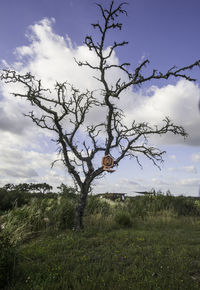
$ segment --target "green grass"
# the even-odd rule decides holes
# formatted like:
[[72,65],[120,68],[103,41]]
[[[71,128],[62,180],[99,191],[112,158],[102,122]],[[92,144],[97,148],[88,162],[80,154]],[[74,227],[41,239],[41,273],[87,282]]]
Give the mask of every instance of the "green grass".
[[104,218],[100,215],[87,216],[85,220],[86,226],[85,231],[77,233],[70,230],[50,233],[44,233],[38,237],[23,244],[18,247],[18,261],[14,271],[13,284],[6,289],[13,289],[20,290],[31,289],[35,290],[40,289],[51,290],[62,289],[87,290],[106,289],[110,290],[125,289],[171,290],[176,289],[200,289],[200,218],[175,217],[167,215],[148,217],[144,219],[137,218],[133,220],[131,227],[128,228],[118,225],[108,216]]

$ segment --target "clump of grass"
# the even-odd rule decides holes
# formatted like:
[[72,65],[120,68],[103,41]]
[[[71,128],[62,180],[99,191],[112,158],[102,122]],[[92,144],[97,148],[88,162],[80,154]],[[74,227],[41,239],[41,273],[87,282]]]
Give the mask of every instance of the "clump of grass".
[[125,208],[129,213],[132,217],[139,217],[143,219],[149,216],[156,216],[161,213],[170,212],[174,215],[179,216],[200,216],[200,205],[199,201],[194,199],[182,196],[177,197],[170,195],[166,195],[158,193],[157,195],[155,192],[155,195],[137,196],[133,198],[127,198],[124,204]]
[[115,222],[119,225],[125,227],[131,227],[132,225],[131,217],[130,217],[129,213],[120,211],[119,211],[115,214],[114,218]]
[[96,214],[101,214],[105,216],[109,215],[110,213],[110,207],[109,203],[104,200],[102,200],[99,198],[95,196],[88,196],[85,212],[85,214],[86,216]]
[[41,200],[36,198],[32,199],[29,204],[19,208],[17,207],[7,213],[4,217],[4,227],[7,232],[10,233],[11,241],[16,243],[22,241],[29,239],[43,231],[52,230],[56,231],[64,229],[71,229],[73,226],[74,218],[75,204],[72,200],[60,197],[55,199],[53,198],[46,198]]

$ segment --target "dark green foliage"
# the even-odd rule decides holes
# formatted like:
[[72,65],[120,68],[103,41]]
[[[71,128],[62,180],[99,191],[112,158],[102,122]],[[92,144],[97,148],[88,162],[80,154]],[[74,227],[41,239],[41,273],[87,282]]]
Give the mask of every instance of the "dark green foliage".
[[20,192],[16,190],[7,191],[5,188],[0,188],[0,211],[6,211],[11,209],[16,205],[20,207],[21,206],[28,203],[29,199],[29,194],[26,192]]
[[174,210],[176,211],[179,216],[200,216],[200,208],[195,204],[194,199],[190,198],[187,198],[183,196],[179,196],[179,197],[174,198],[173,203]]
[[39,193],[46,194],[44,193],[50,192],[53,188],[52,186],[46,183],[29,183],[31,184],[25,183],[21,183],[17,185],[10,184],[6,184],[3,188],[7,190],[7,191],[14,190],[18,191],[19,192]]
[[53,188],[52,186],[46,183],[39,183],[35,184],[30,184],[30,186],[29,191],[32,192],[38,192],[44,194],[51,192],[51,191]]
[[161,193],[153,195],[138,196],[131,198],[127,198],[125,202],[125,206],[128,212],[134,217],[140,217],[144,218],[145,216],[152,215],[156,215],[166,210],[171,210],[175,212],[173,213],[179,216],[200,216],[200,205],[196,199],[182,196],[177,197],[170,195],[159,194]]
[[4,232],[0,232],[0,289],[1,289],[11,282],[13,272],[16,261],[16,250],[14,246],[12,244],[8,235]]
[[30,184],[24,183],[22,184],[15,185],[11,184],[7,184],[2,188],[0,188],[0,211],[7,211],[13,209],[14,206],[20,207],[26,204],[30,201],[31,198],[35,197],[39,198],[43,197],[45,193],[46,198],[47,197],[54,197],[57,195],[54,193],[49,192],[52,188],[53,187],[47,184],[48,183],[44,183]]
[[128,212],[124,212],[120,211],[118,212],[117,212],[114,218],[115,222],[119,225],[125,227],[131,227],[132,225],[132,223],[130,215],[129,216]]
[[139,197],[131,198],[127,198],[124,204],[125,207],[132,217],[142,217],[142,218],[147,215],[148,210],[149,206],[148,207],[149,201],[146,196],[144,198],[143,196],[141,197],[137,196]]
[[62,183],[59,187],[57,187],[59,190],[59,194],[66,198],[75,199],[77,199],[78,196],[75,188],[70,186],[68,186]]

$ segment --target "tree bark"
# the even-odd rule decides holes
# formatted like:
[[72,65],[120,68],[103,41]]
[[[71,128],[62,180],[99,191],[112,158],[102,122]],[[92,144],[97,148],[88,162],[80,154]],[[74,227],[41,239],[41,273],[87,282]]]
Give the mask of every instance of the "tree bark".
[[83,187],[81,190],[80,195],[80,196],[75,212],[74,228],[76,231],[83,230],[84,228],[83,223],[83,219],[86,203],[88,193],[88,189]]

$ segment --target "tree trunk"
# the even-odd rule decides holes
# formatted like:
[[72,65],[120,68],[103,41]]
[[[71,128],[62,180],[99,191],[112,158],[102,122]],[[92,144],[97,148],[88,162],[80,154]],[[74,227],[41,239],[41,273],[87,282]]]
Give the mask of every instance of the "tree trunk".
[[75,212],[74,229],[78,231],[78,230],[82,230],[84,228],[83,221],[84,212],[86,204],[87,197],[88,193],[88,189],[84,188],[83,187],[80,193],[80,196],[77,207],[76,208]]

